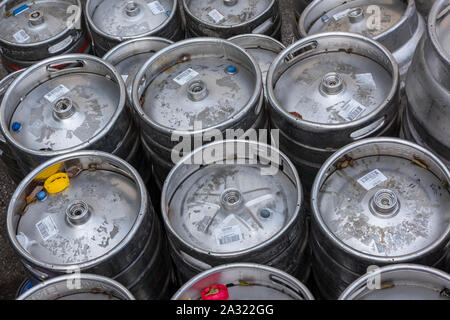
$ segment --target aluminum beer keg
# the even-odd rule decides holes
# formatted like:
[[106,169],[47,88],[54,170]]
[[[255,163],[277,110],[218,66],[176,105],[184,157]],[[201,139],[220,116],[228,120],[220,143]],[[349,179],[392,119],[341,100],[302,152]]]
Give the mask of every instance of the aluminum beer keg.
[[392,52],[399,65],[400,74],[403,81],[411,62],[416,48],[422,36],[425,29],[424,18],[417,12],[414,0],[315,0],[304,10],[300,18],[298,27],[301,37],[323,32],[349,32],[358,33],[371,38],[381,43]]
[[343,300],[445,300],[450,301],[450,275],[440,270],[425,266],[412,264],[397,264],[376,269],[358,279],[347,288],[338,299]]
[[90,274],[73,274],[71,275],[65,275],[46,281],[43,283],[30,289],[22,295],[17,298],[17,300],[133,300],[135,299],[131,293],[123,286],[119,283],[106,277]]
[[170,173],[163,187],[161,202],[161,209],[171,249],[171,254],[177,268],[180,283],[184,283],[195,275],[213,267],[227,263],[250,262],[272,266],[295,276],[305,283],[309,275],[310,263],[310,252],[307,244],[309,232],[309,227],[304,210],[303,194],[300,181],[295,168],[285,155],[270,146],[253,141],[233,140],[225,140],[212,143],[197,149],[176,165]]
[[437,156],[420,146],[404,140],[383,137],[367,139],[346,146],[330,157],[322,167],[314,183],[311,200],[312,212],[311,228],[312,232],[311,245],[313,253],[313,275],[323,298],[335,299],[355,280],[376,266],[405,263],[415,263],[444,269],[450,241],[450,192],[449,188],[450,172]]
[[71,53],[86,53],[90,51],[90,46],[86,29],[83,18],[82,7],[79,0],[43,0],[39,1],[3,1],[0,10],[0,44],[3,63],[8,71],[13,71],[28,67],[37,62],[56,55]]
[[126,95],[125,85],[118,71],[108,63],[99,58],[89,55],[73,54],[49,58],[28,68],[16,78],[5,94],[0,109],[0,126],[7,143],[14,154],[22,170],[24,176],[39,164],[52,157],[74,151],[85,149],[101,150],[112,153],[126,160],[134,165],[140,156],[137,152],[139,146],[138,131],[129,109],[125,107]]
[[278,0],[210,0],[207,4],[202,0],[182,0],[184,10],[186,19],[186,29],[188,37],[199,37],[206,36],[210,37],[227,38],[238,35],[250,33],[268,35],[275,38],[279,38],[281,26],[281,17],[278,5]]
[[126,287],[139,299],[161,299],[170,297],[173,279],[172,267],[162,227],[154,211],[143,181],[135,169],[125,161],[110,154],[98,151],[79,151],[54,158],[41,165],[30,173],[17,188],[11,200],[7,214],[7,227],[9,239],[31,277],[42,281],[68,273],[92,273],[112,278]]
[[241,137],[250,129],[267,128],[268,119],[263,106],[264,99],[261,72],[255,60],[243,49],[229,41],[216,38],[196,38],[178,42],[155,53],[143,66],[134,80],[132,92],[133,106],[140,120],[142,144],[146,155],[152,159],[157,182],[161,185],[174,164],[194,149],[214,139],[211,135],[211,130],[218,129],[221,140],[225,138],[227,129],[236,129],[237,138]]
[[209,287],[219,284],[227,286],[228,300],[314,300],[313,296],[305,285],[287,273],[271,267],[249,263],[237,263],[232,264],[222,265],[203,272],[192,279],[176,292],[171,300],[208,300],[208,295],[203,294],[204,298],[202,299],[202,292]]
[[138,38],[151,36],[160,37],[176,41],[184,38],[184,32],[182,26],[177,0],[160,0],[156,1],[138,0],[87,0],[85,8],[86,18],[93,40],[95,51],[98,56],[102,56],[108,51],[121,42]]
[[406,80],[406,95],[408,103],[404,117],[402,129],[406,138],[427,148],[439,155],[449,168],[450,166],[450,78],[450,0],[437,0],[430,13],[427,25],[427,31],[419,45]]
[[298,41],[282,52],[272,64],[267,76],[267,89],[271,118],[271,128],[279,130],[280,150],[284,152],[296,166],[307,194],[310,190],[316,174],[325,160],[338,149],[352,142],[366,137],[391,135],[398,136],[399,83],[398,66],[390,51],[375,41],[357,34],[343,33],[322,33]]

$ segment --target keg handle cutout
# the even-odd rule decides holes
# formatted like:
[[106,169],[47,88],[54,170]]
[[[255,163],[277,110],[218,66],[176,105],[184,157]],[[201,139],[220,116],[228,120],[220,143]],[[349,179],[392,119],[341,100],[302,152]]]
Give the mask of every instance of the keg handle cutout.
[[293,48],[293,49],[285,58],[285,62],[289,64],[292,64],[311,51],[316,49],[318,46],[318,42],[316,41],[312,41],[299,46],[301,47]]
[[281,285],[284,287],[288,288],[290,291],[294,292],[301,297],[306,300],[308,299],[306,298],[302,292],[294,288],[297,286],[289,282],[289,280],[281,278],[278,276],[274,274],[270,274],[269,277],[270,280],[276,284]]
[[46,71],[50,73],[51,72],[55,72],[64,70],[80,68],[84,68],[86,64],[84,61],[80,60],[70,60],[68,59],[61,63],[50,63],[46,65]]
[[383,116],[383,117],[371,124],[355,131],[350,134],[350,138],[354,140],[358,140],[363,139],[367,137],[375,135],[375,133],[384,127],[386,120],[386,116]]

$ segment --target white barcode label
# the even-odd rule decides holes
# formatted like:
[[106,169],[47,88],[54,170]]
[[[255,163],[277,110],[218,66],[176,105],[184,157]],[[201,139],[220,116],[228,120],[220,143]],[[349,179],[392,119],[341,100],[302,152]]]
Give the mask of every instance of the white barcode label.
[[347,9],[347,10],[342,11],[334,15],[333,16],[334,20],[338,21],[339,20],[343,18],[347,15],[350,10],[351,9]]
[[147,4],[151,10],[154,15],[156,15],[164,13],[165,11],[164,7],[163,7],[159,1],[154,1]]
[[217,23],[221,22],[224,18],[224,17],[218,10],[214,9],[207,14],[215,21],[213,22]]
[[126,82],[128,78],[128,75],[121,75],[122,78],[124,82]]
[[183,85],[187,83],[189,81],[196,77],[196,76],[200,74],[194,70],[190,68],[180,74],[176,77],[174,79],[175,82],[182,86]]
[[43,219],[36,224],[36,228],[37,228],[43,240],[45,241],[47,240],[58,233],[58,230],[51,216],[47,216],[47,217]]
[[377,169],[376,169],[365,175],[358,180],[358,183],[362,186],[368,191],[374,188],[374,187],[387,180],[387,178],[382,172]]
[[366,87],[373,88],[377,88],[376,84],[371,73],[365,73],[363,74],[357,74],[356,73],[355,78],[359,84],[365,85]]
[[60,85],[48,93],[44,96],[48,101],[52,103],[57,99],[64,95],[65,94],[70,91],[70,90],[63,85]]
[[14,39],[19,43],[23,43],[29,40],[30,38],[30,36],[22,29],[20,30],[14,34],[13,35]]
[[353,121],[359,117],[366,109],[367,108],[358,102],[352,99],[344,105],[344,107],[339,111],[338,115],[345,120],[349,121]]
[[241,239],[241,231],[239,226],[237,225],[233,225],[235,226],[223,227],[225,228],[216,229],[215,233],[216,241],[218,245],[226,245],[231,243],[240,241]]

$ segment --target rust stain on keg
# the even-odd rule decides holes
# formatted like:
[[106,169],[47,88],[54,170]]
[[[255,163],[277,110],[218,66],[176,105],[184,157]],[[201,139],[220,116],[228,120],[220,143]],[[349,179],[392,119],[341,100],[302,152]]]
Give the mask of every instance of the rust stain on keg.
[[355,164],[355,162],[353,158],[347,155],[343,156],[345,157],[340,158],[336,164],[336,169],[339,170],[347,168],[349,166],[353,167]]
[[382,285],[381,283],[380,289],[387,289],[395,287],[395,284],[391,283],[383,283]]
[[414,159],[411,160],[413,163],[427,170],[428,169],[428,165],[422,160],[419,157],[415,156],[414,155]]
[[294,111],[295,112],[290,112],[290,114],[299,119],[303,119],[302,115],[301,115],[298,113]]

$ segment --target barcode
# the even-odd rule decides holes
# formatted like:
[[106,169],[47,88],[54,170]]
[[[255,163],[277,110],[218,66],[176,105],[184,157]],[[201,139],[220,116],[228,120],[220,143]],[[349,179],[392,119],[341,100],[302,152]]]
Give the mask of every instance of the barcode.
[[190,68],[189,68],[174,78],[174,81],[180,85],[184,85],[185,84],[192,79],[196,77],[196,76],[200,74],[194,70]]
[[13,35],[13,36],[17,42],[22,43],[28,41],[30,38],[28,34],[22,29],[21,29]]
[[36,224],[36,226],[43,240],[45,241],[59,232],[51,216],[47,216],[47,217],[43,219]]
[[44,223],[40,222],[37,225],[39,231],[41,235],[44,239],[49,237],[49,232],[48,228]]
[[165,12],[165,10],[164,8],[159,1],[154,1],[149,3],[148,2],[148,7],[149,6],[151,10],[154,15],[160,14]]
[[358,181],[358,183],[363,186],[366,190],[370,190],[381,183],[387,180],[387,178],[380,170],[376,169],[361,177]]
[[241,231],[239,226],[237,225],[233,225],[235,226],[231,226],[216,230],[215,235],[216,233],[216,242],[220,245],[224,245],[240,241],[241,239]]
[[350,114],[348,116],[349,120],[352,121],[357,118],[357,117],[364,109],[358,106],[357,108],[350,112]]
[[218,10],[214,9],[207,14],[215,21],[213,22],[218,23],[224,19],[224,17]]
[[354,100],[350,100],[343,108],[338,114],[340,116],[345,120],[349,121],[353,121],[359,117],[366,109],[366,107],[362,105],[358,102]]
[[219,239],[220,246],[221,245],[223,245],[238,241],[240,240],[240,235],[236,235],[238,234],[234,235],[225,236]]
[[57,99],[68,92],[70,90],[63,85],[60,85],[48,93],[44,96],[48,101],[52,103]]

